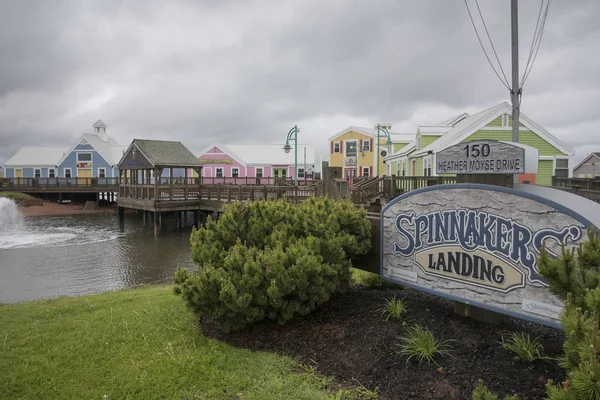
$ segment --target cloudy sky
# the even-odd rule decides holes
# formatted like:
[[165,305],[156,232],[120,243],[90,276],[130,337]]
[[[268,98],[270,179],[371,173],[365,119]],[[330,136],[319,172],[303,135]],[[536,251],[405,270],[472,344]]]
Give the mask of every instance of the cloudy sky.
[[[392,122],[394,131],[415,133],[418,125],[435,124],[464,111],[472,113],[510,99],[508,93],[489,66],[477,40],[463,0],[88,0],[0,0],[0,165],[22,145],[70,145],[99,118],[107,124],[109,134],[125,145],[134,137],[180,140],[195,152],[214,141],[225,143],[282,143],[289,128],[298,123],[302,142],[312,142],[326,152],[327,138],[351,125],[371,126],[378,122]],[[578,152],[578,158],[600,146],[600,0],[554,0],[551,6],[538,56],[523,92],[522,111]],[[479,0],[481,8],[505,71],[510,74],[510,0]],[[540,4],[538,0],[520,1],[521,72],[526,62]]]

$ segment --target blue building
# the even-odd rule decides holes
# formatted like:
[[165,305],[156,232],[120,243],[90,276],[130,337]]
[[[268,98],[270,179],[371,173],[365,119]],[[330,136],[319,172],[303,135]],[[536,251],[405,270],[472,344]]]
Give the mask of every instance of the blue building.
[[63,155],[57,163],[58,171],[60,177],[66,177],[89,178],[93,177],[102,178],[109,178],[118,177],[118,163],[123,155],[128,146],[119,145],[114,139],[109,137],[106,133],[106,125],[99,119],[93,126],[94,130],[94,134],[83,134],[81,138]]
[[118,170],[117,165],[128,146],[120,145],[106,134],[106,125],[99,119],[93,126],[94,130],[92,134],[84,133],[73,146],[41,147],[34,147],[28,146],[22,148],[5,163],[5,175],[9,178],[105,178],[118,177]]

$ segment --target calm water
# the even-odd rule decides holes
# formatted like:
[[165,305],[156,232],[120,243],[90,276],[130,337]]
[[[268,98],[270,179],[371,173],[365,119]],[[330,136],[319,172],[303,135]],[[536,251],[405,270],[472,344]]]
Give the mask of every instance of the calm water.
[[143,283],[160,283],[171,282],[178,265],[190,267],[190,253],[189,236],[191,229],[177,230],[172,220],[159,237],[155,238],[151,227],[144,227],[141,216],[131,215],[126,217],[124,228],[120,228],[117,215],[95,215],[64,217],[38,217],[21,220],[13,218],[9,221],[7,217],[10,213],[0,205],[0,212],[5,217],[0,217],[0,303],[10,303],[65,295],[70,296],[120,289]]

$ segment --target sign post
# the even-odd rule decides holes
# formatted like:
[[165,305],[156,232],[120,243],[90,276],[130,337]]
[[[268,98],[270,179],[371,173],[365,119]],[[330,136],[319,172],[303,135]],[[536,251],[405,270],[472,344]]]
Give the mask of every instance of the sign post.
[[576,245],[586,238],[587,227],[600,227],[600,205],[576,195],[547,187],[524,184],[513,184],[513,174],[537,172],[537,150],[517,143],[492,141],[472,141],[449,147],[436,154],[436,170],[438,174],[451,173],[457,175],[458,184],[432,186],[412,191],[393,199],[381,212],[381,278],[387,280],[454,300],[456,313],[492,323],[506,315],[556,327],[560,326],[559,320],[563,302],[550,293],[535,264],[543,246],[553,255],[560,254],[562,245]]

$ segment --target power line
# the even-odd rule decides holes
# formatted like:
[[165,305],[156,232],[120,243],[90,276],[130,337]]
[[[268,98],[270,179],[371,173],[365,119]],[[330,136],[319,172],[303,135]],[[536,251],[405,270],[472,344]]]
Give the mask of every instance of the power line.
[[[538,35],[539,24],[541,19],[543,7],[544,5],[544,0],[540,0],[540,7],[533,35],[532,42],[529,53],[526,66],[525,67],[524,72],[527,70],[530,64],[534,51],[534,45],[536,41],[536,39]],[[524,79],[525,74],[525,72],[523,76]]]
[[475,0],[476,5],[480,16],[489,41],[497,61],[503,76],[508,86],[508,80],[504,71],[492,40],[490,35],[479,5],[478,0]]
[[491,61],[483,44],[478,31],[475,24],[470,10],[468,5],[467,0],[464,0],[465,5],[466,7],[471,21],[479,42],[485,56],[494,72],[503,85],[510,91],[511,89],[509,84],[507,83],[506,76],[505,77],[506,82],[503,80]]
[[543,33],[549,10],[552,0],[547,0],[546,7],[541,23],[537,39],[537,46],[535,40],[535,35],[534,40],[532,44],[532,50],[534,45],[536,45],[535,51],[533,54],[530,65],[528,61],[529,70],[526,69],[522,81],[520,85],[520,89],[522,89],[527,79],[530,74],[534,64],[541,44]]

